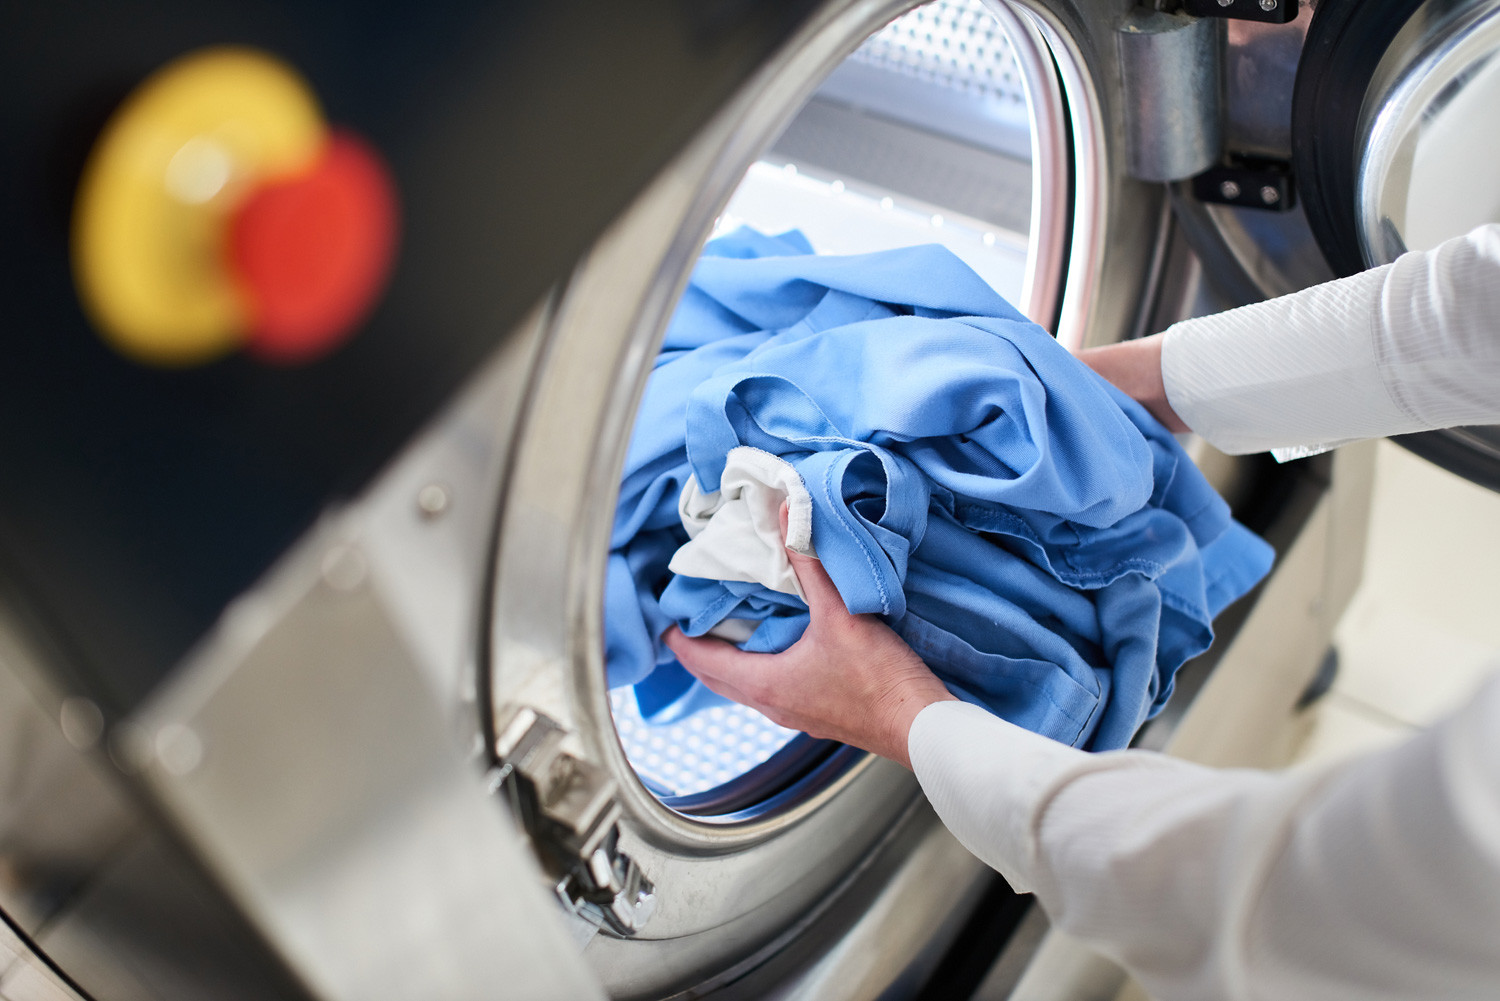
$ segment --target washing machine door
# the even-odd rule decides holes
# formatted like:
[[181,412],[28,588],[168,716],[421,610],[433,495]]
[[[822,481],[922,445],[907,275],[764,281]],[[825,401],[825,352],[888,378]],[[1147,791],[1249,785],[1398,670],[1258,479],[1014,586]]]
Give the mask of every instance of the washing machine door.
[[[1294,163],[1309,223],[1331,268],[1341,275],[1388,263],[1407,250],[1424,250],[1485,223],[1500,221],[1500,172],[1495,168],[1500,136],[1493,126],[1495,101],[1500,98],[1500,5],[1489,0],[1382,0],[1320,3],[1309,28],[1296,81],[1293,115]],[[1400,437],[1396,440],[1413,451],[1477,483],[1500,490],[1500,429],[1475,426]]]

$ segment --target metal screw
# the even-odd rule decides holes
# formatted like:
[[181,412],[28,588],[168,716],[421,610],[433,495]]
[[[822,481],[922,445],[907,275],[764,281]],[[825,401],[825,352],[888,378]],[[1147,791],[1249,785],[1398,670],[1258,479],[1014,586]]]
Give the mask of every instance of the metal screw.
[[1264,204],[1269,205],[1273,205],[1279,202],[1280,194],[1274,186],[1266,185],[1261,188],[1260,193],[1261,198]]
[[1232,6],[1233,0],[1217,0],[1219,6],[1223,7],[1227,7]]
[[1220,186],[1220,194],[1226,199],[1235,199],[1239,197],[1241,193],[1241,188],[1234,180],[1224,180]]
[[417,504],[422,517],[427,520],[433,520],[445,514],[451,504],[451,497],[447,487],[439,483],[430,483],[420,489],[417,495]]
[[1278,7],[1278,0],[1259,0],[1259,5],[1263,11],[1270,13]]

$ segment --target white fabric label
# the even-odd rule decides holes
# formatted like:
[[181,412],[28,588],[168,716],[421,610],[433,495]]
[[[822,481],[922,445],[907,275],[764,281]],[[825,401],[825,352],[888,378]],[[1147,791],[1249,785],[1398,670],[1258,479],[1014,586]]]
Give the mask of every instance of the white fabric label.
[[789,505],[787,548],[804,555],[817,556],[812,547],[811,498],[800,476],[790,463],[765,451],[741,445],[729,450],[719,492],[704,492],[694,477],[689,479],[679,498],[679,516],[691,540],[675,552],[668,569],[680,575],[717,580],[751,582],[805,599],[782,544],[778,510],[784,500]]

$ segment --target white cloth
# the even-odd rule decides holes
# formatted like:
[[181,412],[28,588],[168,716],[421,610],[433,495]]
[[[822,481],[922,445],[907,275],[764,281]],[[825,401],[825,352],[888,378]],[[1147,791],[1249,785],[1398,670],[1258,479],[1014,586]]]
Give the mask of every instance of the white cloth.
[[[907,740],[913,769],[940,817],[966,846],[1022,890],[1034,891],[1054,922],[1129,968],[1156,1000],[1500,998],[1500,679],[1497,675],[1456,715],[1400,746],[1347,763],[1278,773],[1209,769],[1160,755],[1131,751],[1089,755],[1047,740],[961,702],[936,703],[918,714]],[[1334,442],[1462,423],[1500,423],[1500,226],[1489,226],[1383,269],[1246,309],[1177,324],[1165,340],[1162,365],[1169,399],[1188,425],[1228,452]]]
[[679,498],[679,517],[691,540],[675,552],[668,566],[673,573],[700,578],[758,583],[770,589],[805,598],[783,547],[779,516],[780,505],[786,501],[789,511],[786,546],[801,554],[816,556],[812,543],[811,497],[793,465],[770,453],[748,446],[738,446],[728,451],[720,491],[704,492],[694,476],[684,487]]
[[1358,439],[1463,425],[1496,423],[1500,383],[1500,224],[1489,224],[1426,252],[1408,254],[1387,266],[1291,295],[1176,324],[1167,330],[1162,349],[1162,370],[1168,402],[1189,427],[1222,451],[1239,454],[1291,446],[1330,446]]

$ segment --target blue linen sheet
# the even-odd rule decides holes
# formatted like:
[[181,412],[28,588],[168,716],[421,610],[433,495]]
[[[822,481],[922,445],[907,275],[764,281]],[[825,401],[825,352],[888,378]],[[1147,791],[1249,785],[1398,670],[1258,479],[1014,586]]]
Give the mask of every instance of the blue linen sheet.
[[879,614],[914,648],[957,696],[1066,744],[1097,750],[1120,748],[1166,703],[1177,668],[1210,645],[1212,618],[1269,572],[1271,547],[1239,524],[1172,437],[1143,408],[1100,378],[1007,303],[949,251],[934,244],[848,257],[817,256],[799,232],[770,237],[744,228],[708,244],[669,328],[640,409],[623,476],[607,579],[606,656],[611,687],[631,685],[646,720],[665,724],[722,701],[682,669],[658,637],[673,623],[698,636],[728,617],[760,621],[743,649],[774,653],[796,642],[808,620],[801,600],[754,584],[673,576],[666,565],[686,539],[676,502],[691,474],[705,490],[717,490],[728,450],[746,444],[788,460],[802,476],[813,500],[813,545],[851,612]]

